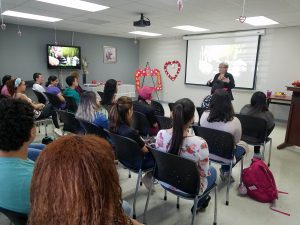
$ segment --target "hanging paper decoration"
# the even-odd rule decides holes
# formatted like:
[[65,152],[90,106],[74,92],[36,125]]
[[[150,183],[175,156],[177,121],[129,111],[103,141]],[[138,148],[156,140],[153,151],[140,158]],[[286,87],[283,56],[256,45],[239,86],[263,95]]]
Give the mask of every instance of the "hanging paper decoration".
[[[169,78],[170,79],[173,81],[177,78],[179,74],[181,69],[181,65],[179,61],[178,60],[175,60],[171,61],[167,61],[164,65],[164,69],[165,73]],[[172,66],[174,69],[175,65],[177,65],[177,70],[174,76],[171,75],[168,71],[168,66]]]
[[183,0],[177,0],[177,5],[180,12],[182,12],[183,8]]
[[141,85],[140,78],[143,77],[149,76],[156,77],[156,83],[154,87],[151,87],[156,91],[162,90],[162,88],[161,75],[159,70],[155,68],[153,69],[148,66],[147,66],[143,69],[138,69],[135,73],[135,81],[137,92],[141,87]]
[[239,17],[239,21],[240,23],[244,23],[246,19],[246,16],[244,15],[245,1],[247,0],[244,0],[243,5],[242,11],[242,15]]

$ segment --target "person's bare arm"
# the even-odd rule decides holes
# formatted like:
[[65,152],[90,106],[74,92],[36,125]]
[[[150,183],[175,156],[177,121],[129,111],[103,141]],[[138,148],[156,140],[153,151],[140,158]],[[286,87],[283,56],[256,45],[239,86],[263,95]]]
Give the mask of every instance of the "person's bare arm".
[[57,94],[57,96],[60,100],[61,102],[65,102],[65,98],[63,96],[61,92]]
[[145,225],[141,223],[134,219],[130,219],[133,225]]

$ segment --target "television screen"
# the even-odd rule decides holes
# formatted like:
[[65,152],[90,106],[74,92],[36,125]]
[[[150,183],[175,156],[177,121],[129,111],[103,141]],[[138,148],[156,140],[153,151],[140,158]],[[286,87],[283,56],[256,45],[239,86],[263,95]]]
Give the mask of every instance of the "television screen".
[[81,69],[81,51],[80,47],[76,46],[69,46],[47,45],[47,60],[48,68],[53,69]]

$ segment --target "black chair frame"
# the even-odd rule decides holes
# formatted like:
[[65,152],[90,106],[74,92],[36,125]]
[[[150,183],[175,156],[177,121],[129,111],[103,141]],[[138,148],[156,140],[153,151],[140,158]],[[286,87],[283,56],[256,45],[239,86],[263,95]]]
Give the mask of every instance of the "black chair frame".
[[151,102],[151,107],[154,109],[155,115],[162,116],[164,116],[165,112],[164,113],[164,109],[161,103],[157,101],[153,100]]
[[4,214],[10,221],[12,224],[17,225],[25,225],[27,224],[28,216],[27,214],[23,214],[23,213],[16,212],[0,207],[0,212]]

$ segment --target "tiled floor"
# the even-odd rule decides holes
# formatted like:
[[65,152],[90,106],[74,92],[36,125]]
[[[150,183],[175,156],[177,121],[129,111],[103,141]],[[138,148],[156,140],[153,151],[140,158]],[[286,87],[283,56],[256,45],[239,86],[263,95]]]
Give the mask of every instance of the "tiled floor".
[[[287,195],[280,194],[279,198],[276,202],[276,207],[283,211],[289,212],[292,216],[287,216],[274,212],[269,209],[270,204],[265,204],[257,202],[247,197],[242,197],[238,195],[237,190],[240,169],[239,165],[233,169],[233,175],[237,181],[231,185],[230,192],[230,206],[225,206],[225,195],[226,187],[222,184],[218,177],[218,225],[237,225],[241,224],[246,225],[300,225],[300,197],[299,193],[300,177],[300,169],[299,165],[300,161],[300,148],[296,147],[290,147],[283,150],[277,150],[276,146],[284,141],[285,131],[285,124],[277,124],[275,129],[271,135],[273,142],[271,164],[270,168],[274,175],[278,189],[290,193]],[[183,225],[190,224],[191,220],[191,214],[190,209],[193,202],[182,199],[180,201],[180,209],[176,209],[176,197],[168,193],[168,201],[163,201],[163,189],[158,185],[156,185],[156,192],[151,197],[148,209],[147,218],[147,225]],[[133,174],[131,179],[128,178],[128,171],[122,168],[122,166],[118,166],[120,177],[121,186],[123,190],[123,197],[132,205],[137,175]],[[198,213],[194,224],[209,225],[213,223],[214,196],[212,193],[212,200],[205,212]],[[143,213],[147,194],[146,188],[143,185],[139,190],[136,207],[137,219],[142,222]],[[4,216],[0,214],[0,225],[6,225],[10,224]],[[248,166],[252,157],[251,151],[246,158],[244,166]],[[38,139],[42,138],[39,135]],[[219,166],[215,165],[216,169]]]

